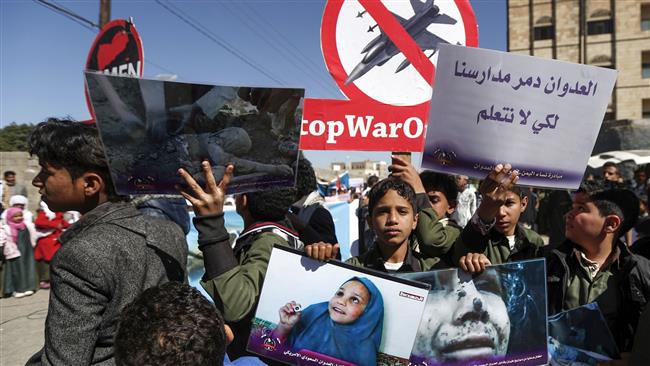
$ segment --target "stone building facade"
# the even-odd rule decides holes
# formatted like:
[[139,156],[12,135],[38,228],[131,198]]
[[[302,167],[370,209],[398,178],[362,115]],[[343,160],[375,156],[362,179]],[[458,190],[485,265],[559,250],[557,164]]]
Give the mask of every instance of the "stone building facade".
[[650,0],[508,0],[508,52],[531,55],[616,69],[619,73],[616,85],[605,118],[604,128],[608,128],[608,121],[650,119]]

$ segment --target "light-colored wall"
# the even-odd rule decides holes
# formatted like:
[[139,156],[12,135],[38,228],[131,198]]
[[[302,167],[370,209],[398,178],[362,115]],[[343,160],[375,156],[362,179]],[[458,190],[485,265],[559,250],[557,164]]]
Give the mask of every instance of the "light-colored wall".
[[0,152],[0,174],[1,174],[8,170],[15,171],[17,176],[17,183],[26,186],[28,193],[28,209],[34,213],[39,206],[40,196],[37,188],[32,186],[31,181],[38,173],[40,169],[37,158],[30,158],[28,152]]

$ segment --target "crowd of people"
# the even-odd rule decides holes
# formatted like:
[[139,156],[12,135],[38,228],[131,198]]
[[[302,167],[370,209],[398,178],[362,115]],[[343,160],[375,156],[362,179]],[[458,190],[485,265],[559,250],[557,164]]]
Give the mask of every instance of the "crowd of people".
[[[200,185],[190,173],[180,168],[177,173],[186,184],[179,192],[191,204],[205,271],[201,284],[215,304],[210,303],[187,285],[185,223],[168,214],[171,206],[153,204],[156,214],[138,210],[134,203],[115,193],[96,127],[70,121],[52,120],[38,124],[29,139],[30,153],[38,158],[41,170],[33,181],[48,208],[37,213],[57,222],[59,251],[51,259],[49,247],[33,250],[33,237],[21,208],[7,208],[7,224],[3,226],[5,293],[24,294],[35,289],[19,287],[30,278],[15,279],[20,263],[6,255],[15,247],[32,263],[51,260],[50,297],[43,349],[29,359],[27,365],[168,365],[275,364],[272,360],[254,358],[245,350],[273,246],[280,245],[302,251],[309,257],[323,261],[340,259],[334,221],[316,193],[316,178],[308,161],[301,158],[294,168],[299,173],[297,187],[237,194],[235,200],[237,213],[243,218],[245,228],[233,244],[224,222],[225,193],[236,166],[227,165],[221,181],[215,179],[209,161],[201,163],[206,185]],[[624,358],[612,362],[622,365],[650,365],[647,331],[650,327],[650,262],[647,258],[647,182],[641,169],[630,184],[625,182],[606,165],[602,178],[588,177],[576,192],[532,190],[518,185],[518,172],[506,163],[496,165],[475,190],[468,186],[467,178],[426,171],[419,173],[409,161],[394,156],[389,177],[378,181],[360,198],[368,204],[361,212],[372,235],[366,249],[346,261],[351,265],[387,273],[418,272],[457,267],[470,274],[484,271],[490,265],[546,257],[549,316],[596,301]],[[299,321],[290,317],[291,309],[280,309],[281,335],[296,342],[314,343],[302,334],[291,335],[291,329],[302,329]],[[82,217],[69,228],[58,212],[77,211]],[[480,309],[489,304],[470,299]],[[549,237],[549,245],[536,229]],[[531,206],[536,215],[525,215]]]

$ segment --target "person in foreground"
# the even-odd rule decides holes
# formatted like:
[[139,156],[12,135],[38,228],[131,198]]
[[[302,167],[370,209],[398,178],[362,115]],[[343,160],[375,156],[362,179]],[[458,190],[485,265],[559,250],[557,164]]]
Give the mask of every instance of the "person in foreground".
[[232,363],[225,353],[227,343],[232,341],[232,333],[225,323],[221,314],[198,290],[179,282],[170,282],[146,290],[132,303],[126,306],[120,315],[118,329],[115,339],[115,360],[117,366],[196,366],[265,365],[254,357],[243,357]]
[[546,248],[548,301],[549,315],[596,301],[621,352],[631,351],[638,322],[650,298],[650,261],[632,253],[619,238],[635,225],[638,216],[639,206],[635,195],[627,189],[611,188],[599,181],[591,183],[584,183],[576,193],[571,211],[566,215],[566,241],[554,247]]
[[181,193],[192,205],[196,215],[193,221],[199,234],[198,243],[204,257],[205,273],[201,284],[222,312],[227,323],[232,327],[235,337],[233,342],[228,348],[228,354],[233,360],[247,353],[246,346],[251,330],[251,325],[274,244],[286,246],[302,250],[302,243],[298,238],[298,234],[291,229],[285,214],[296,196],[294,190],[285,188],[239,194],[236,197],[236,209],[243,219],[245,228],[231,248],[228,233],[225,228],[223,208],[226,190],[236,168],[229,164],[222,179],[217,185],[210,164],[203,160],[202,165],[206,185],[204,190],[187,171],[181,168],[178,172],[188,186],[184,189],[178,187]]
[[96,127],[73,121],[50,120],[36,125],[28,141],[30,154],[38,156],[41,170],[33,181],[42,196],[42,200],[54,211],[79,211],[83,217],[59,237],[61,247],[51,262],[51,288],[47,318],[45,322],[45,343],[43,349],[31,357],[26,365],[114,365],[113,347],[118,317],[121,309],[148,288],[170,281],[186,282],[187,243],[180,228],[155,219],[142,216],[131,204],[124,202],[114,191],[98,132]]
[[299,304],[292,301],[288,303],[279,310],[280,321],[274,332],[275,336],[282,341],[287,341],[289,346],[296,351],[305,349],[353,363],[360,366],[375,366],[377,354],[381,343],[384,312],[383,298],[380,291],[369,279],[360,277],[352,277],[338,288],[333,296],[329,301],[313,304],[301,311]]

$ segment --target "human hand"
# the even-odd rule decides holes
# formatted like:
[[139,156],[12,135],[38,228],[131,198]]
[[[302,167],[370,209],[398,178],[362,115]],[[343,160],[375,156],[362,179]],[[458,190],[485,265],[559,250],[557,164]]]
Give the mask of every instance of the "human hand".
[[296,301],[291,301],[279,309],[279,314],[280,318],[279,327],[281,327],[283,333],[288,333],[297,323],[300,319],[301,315],[301,305],[295,302]]
[[460,268],[464,271],[470,273],[479,273],[485,270],[486,266],[491,265],[490,261],[484,254],[480,253],[469,253],[466,255],[461,257],[459,263]]
[[426,193],[419,175],[414,166],[402,158],[394,155],[392,157],[392,164],[389,168],[392,176],[397,177],[401,179],[412,186],[416,194],[419,193]]
[[331,259],[336,259],[337,254],[341,245],[337,244],[333,244],[322,242],[318,242],[305,246],[305,251],[307,255],[311,258],[316,260],[323,261]]
[[223,213],[223,208],[225,197],[225,193],[228,185],[233,175],[234,167],[231,163],[227,166],[222,180],[217,185],[210,165],[207,161],[203,161],[201,165],[205,176],[206,186],[204,190],[186,170],[182,168],[178,169],[178,173],[185,182],[188,188],[176,187],[182,196],[192,204],[194,211],[197,216],[215,215]]

